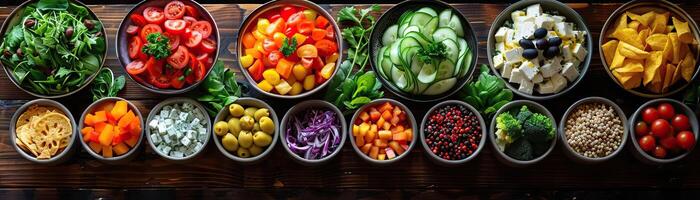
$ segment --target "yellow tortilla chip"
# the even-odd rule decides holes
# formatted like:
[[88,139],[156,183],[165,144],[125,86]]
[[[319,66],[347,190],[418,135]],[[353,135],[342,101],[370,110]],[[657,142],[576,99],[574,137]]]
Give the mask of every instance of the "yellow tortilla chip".
[[662,89],[662,93],[665,93],[669,87],[672,83],[674,73],[676,69],[676,67],[675,66],[671,64],[667,64],[665,68],[665,72],[663,82]]
[[646,85],[646,89],[654,93],[661,93],[662,84],[664,83],[658,82],[654,82],[648,85]]
[[624,28],[622,29],[614,32],[612,36],[617,39],[624,42],[628,43],[640,49],[644,48],[644,46],[641,41],[637,38],[638,33],[635,29],[629,28]]
[[656,14],[655,16],[655,20],[653,21],[653,25],[649,26],[652,28],[652,33],[665,33],[668,20],[670,13],[666,12],[662,14]]
[[649,57],[649,53],[630,44],[623,41],[618,45],[620,46],[619,51],[621,55],[631,59],[637,59],[641,60],[646,58]]
[[627,89],[632,89],[638,87],[641,83],[642,77],[642,73],[623,73],[615,71],[612,71],[613,74],[624,88]]
[[662,54],[664,53],[660,51],[653,51],[649,54],[649,58],[645,60],[645,62],[644,66],[645,66],[643,82],[645,86],[646,85],[652,82],[657,82],[660,80],[660,76],[658,76],[659,70],[662,66],[664,60]]
[[628,13],[624,13],[623,15],[619,17],[617,21],[616,21],[613,29],[611,29],[612,31],[611,33],[607,35],[607,37],[612,38],[614,38],[615,33],[622,30],[623,29],[628,27],[628,22],[627,24],[628,17]]
[[616,40],[610,40],[601,46],[604,59],[605,59],[607,65],[610,66],[612,63],[613,59],[615,55],[618,44],[618,41]]
[[666,45],[666,44],[668,41],[668,36],[664,34],[651,34],[645,41],[646,43],[652,50],[657,51],[662,51]]
[[664,60],[668,61],[672,61],[673,57],[673,46],[670,40],[670,36],[668,35],[666,36],[668,37],[666,45],[664,47],[662,57],[663,55]]
[[621,55],[620,51],[621,47],[622,46],[618,44],[616,48],[615,53],[613,57],[613,59],[609,67],[612,70],[623,66],[623,63],[625,59],[625,57]]
[[681,44],[679,40],[678,35],[674,32],[675,33],[670,33],[668,34],[670,43],[671,43],[673,52],[671,57],[670,58],[671,63],[676,64],[678,64],[682,58],[683,55],[680,55],[681,49]]
[[635,30],[639,30],[640,25],[641,25],[639,21],[634,20],[634,21],[628,23],[627,26],[629,28],[631,28]]
[[679,40],[684,43],[688,44],[693,42],[693,36],[689,28],[688,22],[684,22],[674,17],[672,17],[673,26],[675,27]]
[[696,62],[694,54],[691,52],[687,52],[685,58],[679,63],[678,68],[680,68],[681,74],[683,79],[689,82],[691,81],[692,77],[695,72],[696,66]]
[[[670,86],[674,84],[679,81],[682,76],[681,77],[682,71],[681,73],[682,67],[680,65],[678,66],[674,66],[674,70],[673,74],[672,79],[669,85]],[[668,67],[668,65],[672,65],[671,64],[667,64],[667,69]]]
[[649,27],[651,23],[655,20],[655,15],[657,14],[652,11],[649,11],[649,12],[639,15],[629,12],[627,12],[627,14],[632,20],[639,21],[641,25],[643,25]]
[[623,63],[623,67],[615,69],[615,71],[622,73],[639,72],[644,72],[643,60],[631,59],[626,59]]
[[640,31],[637,36],[636,39],[640,43],[642,47],[639,49],[642,49],[643,50],[646,45],[646,40],[648,37],[650,33],[650,30],[648,29],[644,29]]

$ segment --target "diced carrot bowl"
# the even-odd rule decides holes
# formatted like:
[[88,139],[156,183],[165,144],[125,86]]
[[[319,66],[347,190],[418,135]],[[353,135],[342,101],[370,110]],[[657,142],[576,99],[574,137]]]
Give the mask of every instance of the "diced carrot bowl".
[[398,105],[398,102],[389,101],[380,99],[378,103],[371,103],[358,110],[353,119],[353,124],[350,132],[352,135],[352,142],[362,155],[374,160],[385,161],[396,159],[400,156],[405,154],[409,151],[414,139],[415,131],[413,127],[414,120],[412,118],[411,113],[406,111],[402,105]]
[[116,98],[99,101],[89,107],[80,123],[81,123],[80,130],[82,142],[96,155],[106,158],[114,158],[126,155],[131,150],[137,147],[142,135],[142,119],[137,110],[125,100],[118,100]]

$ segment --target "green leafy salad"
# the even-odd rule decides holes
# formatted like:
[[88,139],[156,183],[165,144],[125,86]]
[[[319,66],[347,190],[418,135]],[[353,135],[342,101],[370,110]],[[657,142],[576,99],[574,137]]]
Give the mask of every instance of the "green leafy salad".
[[6,32],[0,45],[0,61],[12,74],[18,85],[34,93],[45,95],[58,95],[67,93],[77,89],[86,84],[90,76],[96,74],[100,68],[106,45],[103,30],[102,24],[91,16],[87,8],[64,0],[41,0],[25,7],[23,11],[19,12],[16,25],[11,26]]
[[547,116],[540,113],[533,112],[526,106],[522,106],[521,109],[508,112],[503,112],[496,117],[496,134],[498,149],[502,151],[507,155],[515,159],[527,161],[537,158],[545,153],[549,148],[556,132],[551,119]]

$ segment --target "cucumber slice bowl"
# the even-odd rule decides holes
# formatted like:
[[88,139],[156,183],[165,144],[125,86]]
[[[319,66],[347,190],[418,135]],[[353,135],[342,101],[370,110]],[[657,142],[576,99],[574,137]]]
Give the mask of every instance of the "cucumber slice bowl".
[[462,15],[460,11],[441,1],[429,0],[409,0],[398,4],[386,11],[378,20],[372,33],[370,42],[371,62],[373,68],[379,75],[380,79],[389,91],[405,99],[420,102],[436,101],[445,98],[454,94],[470,80],[476,66],[477,54],[477,42],[474,32],[467,19]]

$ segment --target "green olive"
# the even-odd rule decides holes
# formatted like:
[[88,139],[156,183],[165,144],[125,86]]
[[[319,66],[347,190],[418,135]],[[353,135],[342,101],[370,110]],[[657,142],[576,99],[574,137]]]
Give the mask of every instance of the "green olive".
[[232,119],[228,120],[228,126],[229,132],[235,136],[236,137],[238,137],[239,133],[241,130],[240,122],[239,118],[230,118]]
[[240,118],[240,126],[242,130],[252,130],[252,129],[254,126],[255,122],[253,118],[254,117],[248,116],[247,115]]
[[271,136],[261,131],[257,131],[253,136],[253,140],[254,144],[258,146],[265,147],[271,144],[272,139]]
[[250,151],[251,156],[255,156],[260,155],[263,151],[264,149],[263,148],[256,145],[254,145],[249,148],[249,153]]
[[250,151],[246,148],[239,148],[237,151],[237,153],[238,157],[245,158],[251,157],[250,156]]
[[263,117],[259,120],[260,128],[261,130],[266,133],[270,134],[270,135],[274,133],[275,126],[274,125],[273,121],[268,117]]
[[222,144],[224,148],[228,151],[232,152],[236,151],[239,147],[238,140],[235,136],[229,133],[222,138]]
[[241,117],[244,113],[244,109],[241,105],[237,104],[231,104],[229,107],[229,112],[231,116],[236,117]]
[[214,131],[216,135],[221,136],[225,135],[228,132],[229,128],[227,122],[222,121],[218,121],[214,126]]
[[253,141],[253,135],[251,132],[247,131],[241,131],[238,138],[239,144],[240,146],[244,148],[250,148],[251,145],[252,147]]
[[258,109],[258,108],[253,107],[249,107],[245,109],[244,115],[252,117],[256,116],[254,115],[255,113]]
[[258,109],[254,114],[254,119],[255,117],[256,121],[258,121],[263,117],[269,117],[270,114],[268,109],[264,108],[261,109]]
[[256,132],[261,130],[260,127],[259,123],[256,122],[253,127],[252,132]]

